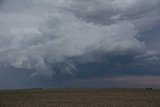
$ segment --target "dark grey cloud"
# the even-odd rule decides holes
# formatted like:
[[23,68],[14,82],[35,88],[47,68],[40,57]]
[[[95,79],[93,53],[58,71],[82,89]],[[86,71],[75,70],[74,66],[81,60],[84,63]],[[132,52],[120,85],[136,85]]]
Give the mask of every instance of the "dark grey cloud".
[[[35,81],[39,81],[39,79],[35,80],[33,78],[47,78],[51,79],[43,81],[60,81],[72,79],[93,78],[97,76],[101,77],[104,75],[153,75],[159,75],[158,67],[160,63],[159,46],[159,30],[158,30],[160,22],[160,4],[159,0],[116,0],[53,0],[55,1],[49,0],[5,0],[1,6],[0,13],[0,64],[1,64],[0,68],[12,68],[17,70],[15,71],[24,71],[30,74],[28,77]],[[4,72],[12,71],[12,69],[3,69]],[[155,69],[150,69],[152,65]]]

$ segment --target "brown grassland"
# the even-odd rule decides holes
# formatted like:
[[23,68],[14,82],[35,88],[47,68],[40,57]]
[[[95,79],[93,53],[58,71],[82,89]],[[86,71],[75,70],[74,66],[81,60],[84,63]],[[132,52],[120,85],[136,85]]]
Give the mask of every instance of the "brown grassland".
[[160,107],[160,91],[156,90],[135,89],[58,89],[50,90],[45,89],[39,90],[33,89],[29,89],[31,90],[6,90],[0,91],[0,107]]

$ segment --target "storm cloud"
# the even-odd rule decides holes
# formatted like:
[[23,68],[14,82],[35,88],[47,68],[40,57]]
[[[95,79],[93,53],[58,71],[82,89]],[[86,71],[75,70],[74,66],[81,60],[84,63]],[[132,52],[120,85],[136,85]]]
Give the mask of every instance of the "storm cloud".
[[[43,75],[56,80],[94,77],[104,75],[116,75],[130,74],[141,75],[145,74],[150,75],[159,75],[160,56],[159,53],[159,34],[158,30],[160,22],[160,1],[158,0],[105,0],[32,0],[6,0],[2,2],[0,9],[0,60],[1,68],[5,68],[5,72],[8,72],[7,68],[12,68],[26,72],[30,72],[30,76],[33,77],[37,75]],[[151,66],[156,66],[150,72],[147,68]]]

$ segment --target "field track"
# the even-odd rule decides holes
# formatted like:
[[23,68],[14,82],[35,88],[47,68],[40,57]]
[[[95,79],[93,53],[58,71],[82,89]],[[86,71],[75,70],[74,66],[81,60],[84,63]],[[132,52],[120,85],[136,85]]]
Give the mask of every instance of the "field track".
[[0,107],[160,107],[160,92],[159,90],[155,90],[135,89],[58,89],[53,89],[55,90],[47,89],[30,89],[28,90],[4,90],[0,91]]

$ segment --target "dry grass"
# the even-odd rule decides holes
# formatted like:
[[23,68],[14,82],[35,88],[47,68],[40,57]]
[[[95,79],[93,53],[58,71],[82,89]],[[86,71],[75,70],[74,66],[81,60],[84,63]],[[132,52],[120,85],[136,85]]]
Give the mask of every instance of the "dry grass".
[[0,91],[0,107],[160,107],[160,91],[138,90],[116,89],[111,89],[105,90],[101,89],[93,90],[94,89],[90,90],[83,89],[85,90],[76,89],[78,90],[20,90],[4,91]]

